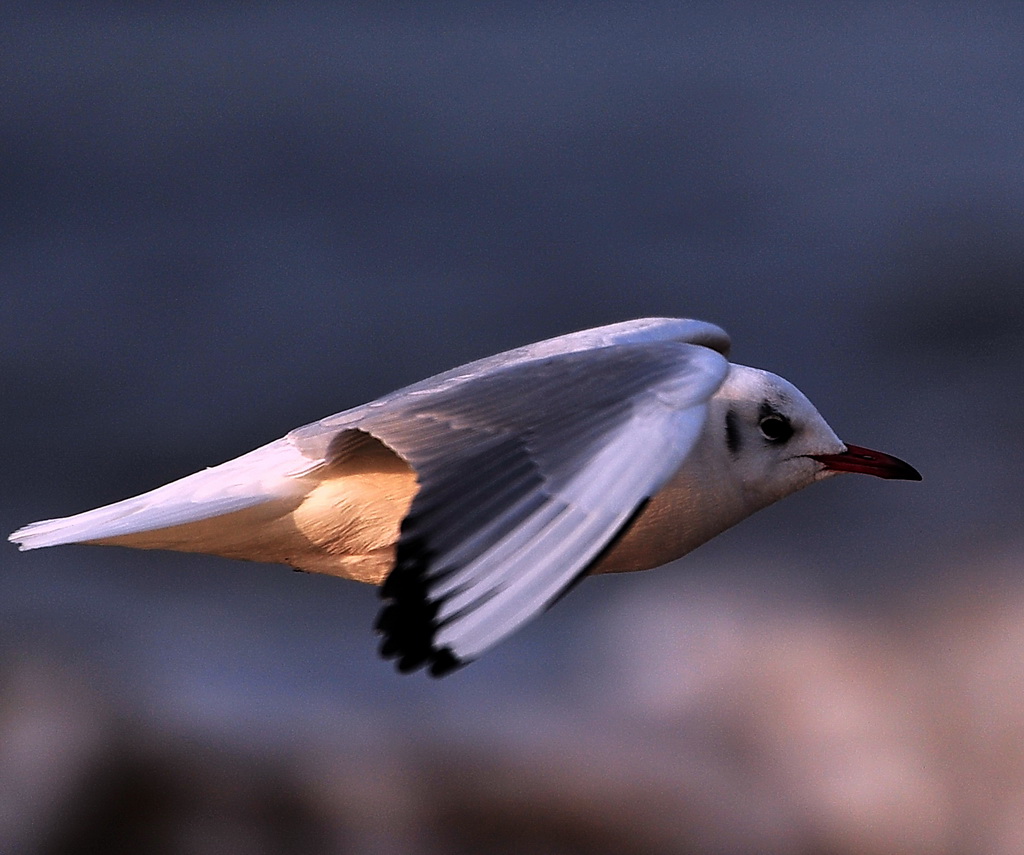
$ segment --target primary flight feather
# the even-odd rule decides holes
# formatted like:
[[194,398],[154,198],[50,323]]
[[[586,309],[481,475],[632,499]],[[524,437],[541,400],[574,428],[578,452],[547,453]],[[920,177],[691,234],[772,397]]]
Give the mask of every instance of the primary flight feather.
[[383,656],[396,659],[401,672],[425,667],[436,677],[474,659],[550,605],[586,574],[644,570],[678,558],[755,511],[817,480],[845,470],[919,481],[918,472],[898,458],[841,442],[801,392],[779,376],[726,361],[730,339],[716,326],[691,319],[641,319],[569,334],[470,363],[301,428],[248,454],[135,497],[71,517],[32,523],[9,536],[22,550],[76,542],[197,552],[276,563],[380,585],[385,602],[377,622]]

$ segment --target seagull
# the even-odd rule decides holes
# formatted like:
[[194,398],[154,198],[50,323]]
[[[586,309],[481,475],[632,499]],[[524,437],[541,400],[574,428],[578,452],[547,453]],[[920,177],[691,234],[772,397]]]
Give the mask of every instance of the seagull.
[[300,428],[256,450],[135,497],[72,516],[29,524],[9,536],[23,551],[72,542],[194,552],[284,565],[378,585],[383,602],[375,627],[382,636],[380,652],[403,673],[421,669],[440,677],[475,659],[553,604],[586,575],[645,570],[677,559],[748,516],[803,487],[845,471],[893,479],[921,480],[917,470],[896,457],[842,442],[806,397],[794,385],[770,372],[727,362],[730,339],[717,325],[691,319],[647,318],[578,331],[478,360]]

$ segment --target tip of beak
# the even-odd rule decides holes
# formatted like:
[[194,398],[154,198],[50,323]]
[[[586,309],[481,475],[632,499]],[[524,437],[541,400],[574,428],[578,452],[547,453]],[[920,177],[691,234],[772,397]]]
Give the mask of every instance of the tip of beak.
[[919,481],[923,478],[914,467],[902,460],[891,455],[858,446],[847,444],[846,451],[837,454],[809,455],[823,464],[825,468],[834,471],[845,471],[873,475],[880,478]]

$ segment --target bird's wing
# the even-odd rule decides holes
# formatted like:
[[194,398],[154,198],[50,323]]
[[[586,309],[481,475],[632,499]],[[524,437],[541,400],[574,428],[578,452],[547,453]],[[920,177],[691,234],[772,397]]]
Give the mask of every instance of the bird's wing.
[[361,426],[366,418],[397,405],[400,409],[412,398],[430,395],[480,378],[492,372],[555,356],[621,345],[653,344],[659,342],[676,342],[700,345],[728,357],[730,340],[726,332],[716,325],[693,319],[659,318],[642,318],[583,330],[530,344],[468,363],[407,386],[373,401],[333,415],[293,430],[286,439],[309,460],[321,462],[332,458],[332,445],[340,431]]
[[402,525],[395,567],[381,589],[386,602],[378,622],[384,655],[397,658],[400,671],[426,666],[436,675],[475,658],[553,602],[596,561],[682,463],[704,426],[707,401],[724,380],[729,365],[719,353],[702,346],[672,342],[616,345],[513,362],[491,370],[386,399],[351,413],[344,426],[369,432],[400,454],[415,468],[421,486]]

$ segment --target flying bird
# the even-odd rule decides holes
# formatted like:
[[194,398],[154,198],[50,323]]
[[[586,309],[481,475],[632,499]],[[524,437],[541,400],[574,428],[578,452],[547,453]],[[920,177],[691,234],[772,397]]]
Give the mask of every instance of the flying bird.
[[646,570],[678,558],[761,508],[837,472],[857,472],[893,479],[921,480],[917,470],[895,457],[842,442],[804,395],[789,382],[769,372],[727,362],[729,338],[719,327],[697,320],[656,318],[624,322],[564,335],[472,362],[300,428],[261,448],[138,496],[69,517],[32,523],[9,536],[23,550],[74,542],[194,552],[286,565],[378,585],[383,602],[376,627],[383,637],[380,652],[404,673],[421,668],[438,677],[474,659],[551,605],[587,574]]

